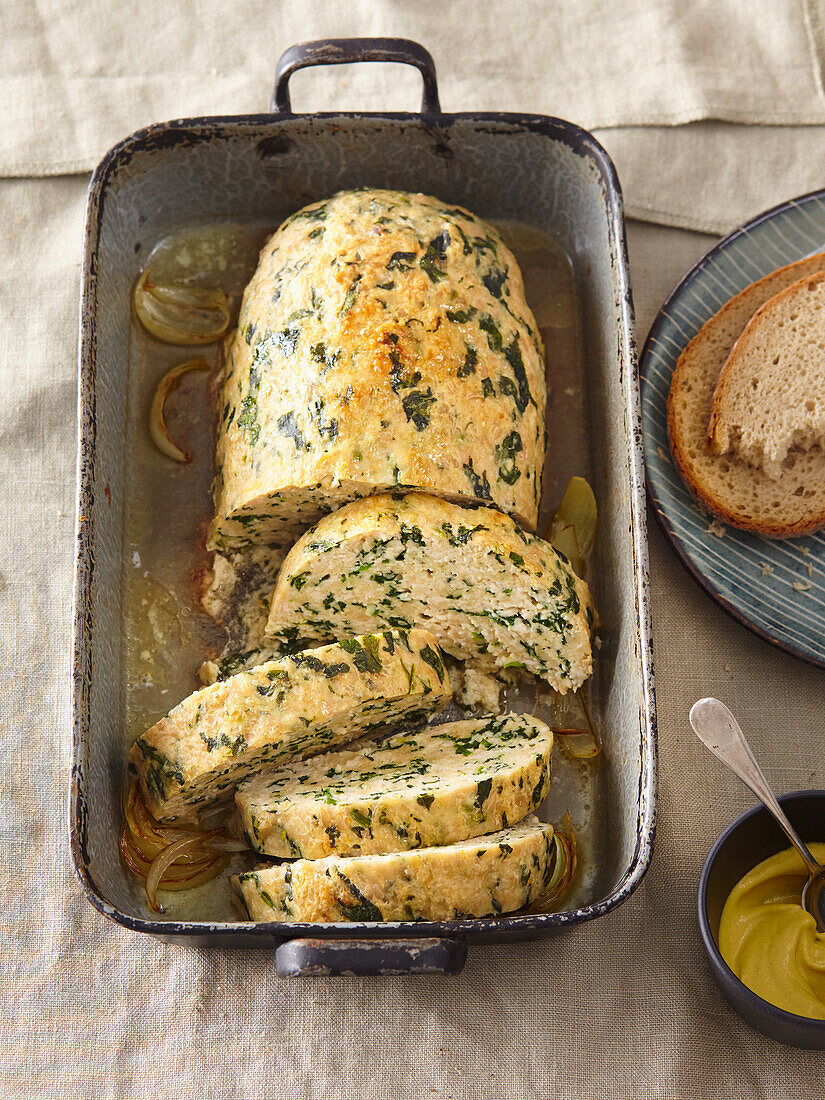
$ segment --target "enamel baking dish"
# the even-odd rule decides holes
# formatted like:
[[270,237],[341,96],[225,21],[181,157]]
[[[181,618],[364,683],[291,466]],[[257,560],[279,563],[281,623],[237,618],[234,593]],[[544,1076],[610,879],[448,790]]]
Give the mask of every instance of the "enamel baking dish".
[[[469,944],[535,939],[602,915],[626,899],[649,867],[654,829],[656,772],[655,719],[637,368],[621,194],[612,162],[591,135],[571,123],[538,115],[441,112],[433,61],[423,48],[406,40],[366,39],[309,43],[288,49],[279,62],[271,112],[257,115],[195,118],[153,125],[127,138],[108,153],[94,173],[89,192],[83,261],[79,365],[78,523],[73,640],[73,760],[69,800],[69,829],[74,864],[88,899],[102,913],[128,928],[173,942],[220,947],[274,947],[279,974],[458,972]],[[368,185],[422,191],[469,208],[484,218],[517,220],[552,235],[572,261],[581,321],[583,394],[588,420],[586,465],[601,511],[591,580],[602,623],[602,643],[589,699],[604,745],[599,857],[589,901],[564,912],[424,923],[300,924],[161,919],[146,908],[139,886],[120,862],[118,847],[124,744],[123,624],[126,541],[123,502],[133,486],[124,434],[127,403],[130,302],[141,246],[189,220],[249,215],[274,226],[295,209],[344,188]],[[287,89],[291,73],[306,65],[387,60],[415,65],[423,75],[422,112],[294,114]]]

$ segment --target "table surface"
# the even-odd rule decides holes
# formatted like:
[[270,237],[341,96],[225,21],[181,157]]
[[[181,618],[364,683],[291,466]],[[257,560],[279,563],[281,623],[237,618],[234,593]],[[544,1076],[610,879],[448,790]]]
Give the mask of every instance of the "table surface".
[[[619,911],[546,942],[472,949],[465,971],[456,978],[278,980],[269,954],[175,948],[128,933],[91,910],[73,878],[65,840],[64,803],[69,757],[69,644],[74,513],[75,334],[84,177],[0,182],[0,213],[7,262],[0,271],[0,319],[5,345],[0,392],[0,453],[5,471],[4,539],[0,541],[0,601],[6,626],[0,637],[9,684],[0,701],[5,784],[0,794],[7,851],[0,870],[4,897],[0,1093],[4,1096],[109,1098],[171,1096],[209,1100],[271,1096],[315,1098],[526,1097],[812,1097],[822,1094],[821,1056],[785,1049],[754,1033],[727,1008],[706,968],[694,914],[699,868],[714,838],[753,799],[695,740],[686,721],[690,704],[701,695],[719,695],[738,715],[777,790],[825,784],[825,751],[819,725],[825,708],[825,675],[756,639],[717,608],[680,566],[651,517],[650,539],[660,756],[659,826],[653,865],[639,889]],[[632,222],[628,231],[640,344],[664,296],[713,238]]]

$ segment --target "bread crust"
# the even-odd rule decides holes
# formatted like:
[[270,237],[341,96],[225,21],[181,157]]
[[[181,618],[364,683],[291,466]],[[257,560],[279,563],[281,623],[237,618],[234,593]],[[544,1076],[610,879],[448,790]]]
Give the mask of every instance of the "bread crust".
[[794,519],[777,519],[769,508],[752,515],[728,500],[710,484],[704,470],[723,463],[732,464],[765,487],[765,496],[775,494],[777,483],[760,470],[748,466],[736,457],[713,455],[708,445],[707,432],[713,397],[720,374],[731,350],[753,316],[767,301],[799,280],[825,270],[825,253],[820,253],[771,272],[729,299],[705,324],[684,349],[678,360],[671,380],[667,404],[667,423],[671,451],[676,467],[689,490],[698,501],[727,524],[770,538],[784,538],[809,534],[825,525],[825,455],[822,460],[823,486],[822,499],[813,512],[802,512]]

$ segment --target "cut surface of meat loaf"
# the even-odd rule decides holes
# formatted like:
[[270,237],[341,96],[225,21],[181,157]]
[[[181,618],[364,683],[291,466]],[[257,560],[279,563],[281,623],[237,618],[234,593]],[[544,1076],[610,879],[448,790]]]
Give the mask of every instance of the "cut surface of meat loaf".
[[150,812],[160,820],[194,819],[203,808],[230,798],[238,782],[256,771],[317,754],[401,719],[420,719],[442,707],[451,697],[449,680],[436,640],[426,630],[390,631],[357,637],[271,661],[195,692],[135,741],[130,751],[130,761],[136,768]]
[[253,921],[305,921],[309,922],[439,920],[492,916],[520,909],[541,895],[547,889],[553,869],[553,827],[531,816],[519,825],[459,843],[390,854],[301,860],[273,867],[263,867],[231,878]]
[[368,189],[340,193],[326,201],[314,203],[288,218],[263,247],[259,265],[245,291],[236,332],[229,342],[220,406],[214,495],[216,513],[208,541],[213,549],[286,543],[325,513],[357,497],[395,488],[419,488],[450,498],[490,500],[532,528],[536,524],[546,443],[546,382],[544,352],[535,319],[527,305],[518,263],[495,229],[467,211],[422,194]]
[[509,715],[450,723],[360,744],[348,750],[326,754],[246,781],[235,793],[240,819],[251,848],[273,857],[318,859],[330,855],[380,854],[446,844],[489,833],[517,822],[536,809],[548,792],[553,733],[542,721],[527,715]]
[[418,622],[435,635],[444,651],[487,671],[518,666],[545,679],[561,694],[579,687],[592,671],[590,631],[595,618],[588,588],[550,544],[521,530],[512,519],[487,507],[463,507],[424,494],[382,495],[354,502],[321,520],[296,543],[284,561],[272,598],[267,632],[286,637],[328,638],[373,628],[379,623],[401,628]]

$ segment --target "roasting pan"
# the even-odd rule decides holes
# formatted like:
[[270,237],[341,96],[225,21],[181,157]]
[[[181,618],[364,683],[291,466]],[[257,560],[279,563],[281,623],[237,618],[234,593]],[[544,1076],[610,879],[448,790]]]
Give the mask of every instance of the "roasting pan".
[[[420,45],[402,39],[349,39],[295,45],[281,57],[269,114],[192,118],[153,125],[128,137],[105,156],[91,180],[86,217],[80,316],[78,498],[73,650],[73,753],[69,799],[70,850],[82,887],[94,908],[127,928],[188,945],[273,948],[280,974],[458,972],[469,944],[535,939],[605,914],[629,897],[649,866],[654,832],[656,776],[655,715],[638,382],[621,191],[608,155],[589,133],[566,121],[537,115],[441,112],[432,57]],[[424,191],[469,208],[483,217],[521,221],[551,234],[572,261],[581,321],[583,392],[588,422],[585,462],[601,509],[592,585],[604,628],[591,701],[603,739],[602,849],[591,898],[562,913],[418,923],[299,924],[159,918],[151,913],[119,859],[118,839],[124,746],[123,644],[126,506],[134,493],[126,435],[130,301],[141,247],[189,219],[251,215],[274,226],[297,208],[342,189],[364,185]],[[288,86],[291,73],[305,66],[362,61],[398,61],[420,69],[424,87],[421,112],[293,114]]]

